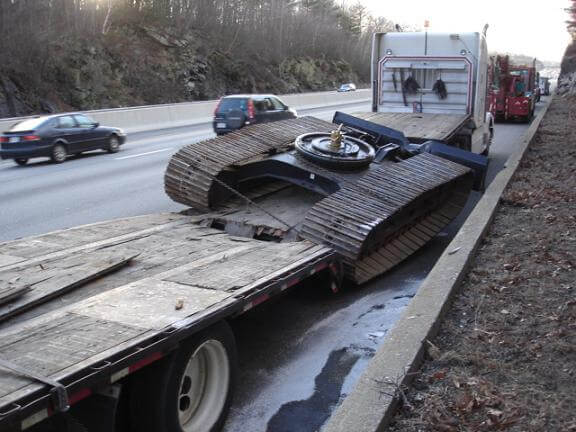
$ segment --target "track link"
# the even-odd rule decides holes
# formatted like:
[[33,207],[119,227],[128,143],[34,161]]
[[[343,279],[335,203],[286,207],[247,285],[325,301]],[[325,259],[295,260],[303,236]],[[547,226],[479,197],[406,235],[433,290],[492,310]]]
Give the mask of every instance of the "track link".
[[358,283],[362,283],[388,270],[420,248],[442,230],[460,211],[466,202],[473,180],[470,171],[462,166],[429,154],[421,154],[401,162],[382,165],[370,171],[358,181],[345,184],[342,189],[317,203],[306,215],[300,234],[305,239],[331,247],[344,258],[346,277]]

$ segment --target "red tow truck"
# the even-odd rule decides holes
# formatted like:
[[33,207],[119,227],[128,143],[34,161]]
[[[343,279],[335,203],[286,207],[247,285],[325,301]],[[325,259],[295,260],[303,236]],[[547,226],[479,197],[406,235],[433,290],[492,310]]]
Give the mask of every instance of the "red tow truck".
[[536,100],[535,86],[536,80],[536,74],[535,59],[532,66],[514,66],[510,64],[509,56],[497,56],[495,60],[492,64],[493,70],[493,90],[491,94],[491,104],[494,108],[496,121],[505,121],[514,119],[518,119],[528,122],[532,119],[534,112]]

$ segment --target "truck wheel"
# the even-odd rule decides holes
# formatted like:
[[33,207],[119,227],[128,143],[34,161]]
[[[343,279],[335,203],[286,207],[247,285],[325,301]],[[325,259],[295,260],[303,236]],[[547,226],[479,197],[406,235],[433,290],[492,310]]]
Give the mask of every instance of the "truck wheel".
[[14,159],[15,163],[20,166],[23,166],[27,164],[29,159],[27,158],[18,158]]
[[131,390],[132,397],[131,422],[132,431],[195,432],[215,432],[220,430],[228,413],[232,397],[232,391],[237,371],[236,348],[232,332],[227,324],[221,323],[207,329],[185,341],[181,347],[168,358],[146,370],[138,377],[134,377]]

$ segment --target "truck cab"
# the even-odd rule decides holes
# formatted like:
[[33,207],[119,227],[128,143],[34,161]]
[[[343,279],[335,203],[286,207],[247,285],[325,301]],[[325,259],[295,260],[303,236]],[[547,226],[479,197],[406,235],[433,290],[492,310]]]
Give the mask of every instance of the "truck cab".
[[448,116],[462,119],[451,137],[452,144],[475,153],[487,153],[491,135],[492,116],[487,112],[488,56],[485,36],[481,33],[441,33],[415,32],[413,33],[378,33],[374,35],[372,51],[372,85],[373,90],[372,111],[381,113],[416,114],[423,116],[436,115],[440,124]]
[[536,74],[535,60],[531,66],[521,65],[512,65],[508,56],[497,56],[492,66],[493,77],[493,89],[491,93],[491,98],[495,107],[495,119],[502,121],[517,119],[528,122],[532,119],[539,94],[536,90]]

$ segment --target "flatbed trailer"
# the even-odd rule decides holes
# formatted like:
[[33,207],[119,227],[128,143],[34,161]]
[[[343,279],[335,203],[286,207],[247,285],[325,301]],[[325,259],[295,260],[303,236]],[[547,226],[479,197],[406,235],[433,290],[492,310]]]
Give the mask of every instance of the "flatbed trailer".
[[0,431],[79,432],[215,432],[223,426],[230,404],[237,368],[235,342],[228,321],[313,276],[315,285],[337,290],[343,278],[359,285],[381,275],[420,249],[461,212],[475,183],[484,182],[487,158],[447,145],[469,122],[468,114],[418,113],[365,113],[354,116],[336,112],[332,123],[310,117],[254,125],[226,135],[188,144],[173,154],[165,173],[165,190],[172,199],[189,207],[183,214],[161,214],[109,221],[0,244]]
[[[59,412],[63,412],[92,395],[105,395],[115,384],[141,369],[166,357],[190,336],[214,324],[243,313],[285,291],[307,277],[322,271],[332,272],[337,279],[338,265],[333,250],[307,241],[282,244],[232,236],[215,229],[197,225],[197,217],[178,214],[160,214],[105,222],[0,244],[0,280],[5,281],[15,274],[27,275],[33,267],[35,275],[47,275],[36,285],[46,292],[53,290],[59,293],[58,298],[0,322],[0,431],[26,430]],[[64,294],[65,287],[84,275],[88,266],[106,261],[106,253],[110,263],[128,261],[110,272]],[[106,420],[102,412],[91,410],[98,413],[101,430],[114,430],[113,424]]]

